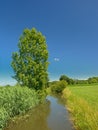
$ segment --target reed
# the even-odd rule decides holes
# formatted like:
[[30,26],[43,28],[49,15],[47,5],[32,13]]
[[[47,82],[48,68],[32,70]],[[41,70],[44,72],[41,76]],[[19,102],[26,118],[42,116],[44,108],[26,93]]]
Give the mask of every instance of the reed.
[[39,102],[38,96],[36,92],[35,91],[30,89],[26,87],[14,86],[16,87],[0,87],[0,130],[2,130],[6,125],[8,120],[13,117],[20,114],[24,113],[28,110],[32,108],[38,104]]

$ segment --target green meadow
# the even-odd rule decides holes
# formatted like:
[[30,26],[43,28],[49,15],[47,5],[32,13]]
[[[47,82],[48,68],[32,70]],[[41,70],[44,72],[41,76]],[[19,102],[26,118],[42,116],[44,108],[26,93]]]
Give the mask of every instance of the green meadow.
[[64,89],[63,93],[63,97],[67,99],[67,103],[66,104],[70,113],[71,117],[72,121],[73,120],[76,130],[98,130],[98,84],[92,84],[87,85],[73,85],[68,87]]

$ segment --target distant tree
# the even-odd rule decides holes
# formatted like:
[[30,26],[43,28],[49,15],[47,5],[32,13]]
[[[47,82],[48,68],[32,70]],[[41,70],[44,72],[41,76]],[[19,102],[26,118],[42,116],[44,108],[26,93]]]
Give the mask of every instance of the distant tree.
[[65,75],[61,75],[59,79],[60,81],[64,80],[69,84],[74,84],[74,80]]
[[14,52],[12,55],[12,64],[11,64],[15,73],[15,76],[13,76],[18,82],[20,85],[24,85],[37,90],[40,89],[41,89],[46,86],[48,78],[47,67],[48,69],[48,52],[47,48],[46,41],[45,37],[43,36],[41,32],[39,32],[34,28],[30,30],[29,29],[25,29],[19,40],[18,46],[19,50],[18,52]]
[[59,80],[61,81],[62,80],[68,80],[69,78],[69,77],[65,75],[61,75]]
[[76,79],[75,82],[75,84],[88,84],[88,80],[82,80]]
[[88,78],[88,83],[91,83],[89,84],[94,83],[98,83],[98,77],[90,77],[92,78]]

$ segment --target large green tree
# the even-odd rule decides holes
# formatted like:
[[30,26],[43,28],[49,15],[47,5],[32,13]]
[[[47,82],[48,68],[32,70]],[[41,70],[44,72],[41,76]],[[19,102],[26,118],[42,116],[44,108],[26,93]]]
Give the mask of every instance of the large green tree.
[[13,76],[21,85],[25,85],[29,87],[37,90],[42,89],[46,86],[48,78],[47,67],[48,69],[48,53],[46,41],[45,37],[43,36],[41,32],[39,32],[34,28],[32,29],[25,29],[20,37],[18,45],[19,50],[17,51],[19,52],[14,52],[12,55],[12,62],[11,64],[15,73],[15,75]]

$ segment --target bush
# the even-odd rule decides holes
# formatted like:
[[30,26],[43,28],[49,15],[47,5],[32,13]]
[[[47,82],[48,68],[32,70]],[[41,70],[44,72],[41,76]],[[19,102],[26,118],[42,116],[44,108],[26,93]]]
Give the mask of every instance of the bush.
[[39,100],[36,92],[35,91],[30,89],[26,87],[22,87],[16,86],[14,87],[0,87],[0,128],[4,128],[2,127],[5,126],[6,123],[10,116],[11,117],[12,117],[19,114],[24,113],[28,110],[35,106],[39,103]]
[[51,91],[55,93],[63,93],[61,92],[65,89],[63,88],[66,88],[67,84],[67,82],[63,80],[62,81],[58,81],[52,84],[51,87]]

